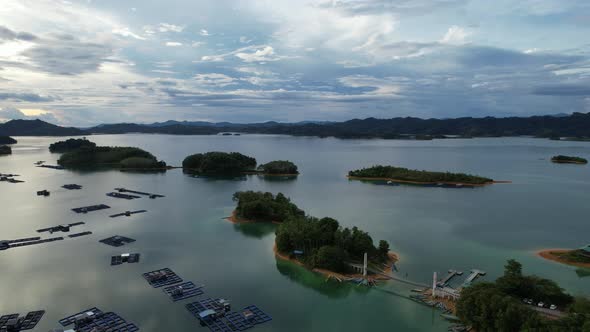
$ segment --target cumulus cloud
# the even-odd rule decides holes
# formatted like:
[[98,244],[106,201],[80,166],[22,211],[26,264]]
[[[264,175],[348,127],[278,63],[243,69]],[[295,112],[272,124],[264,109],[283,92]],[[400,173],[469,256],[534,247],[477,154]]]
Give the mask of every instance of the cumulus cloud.
[[207,32],[209,31],[205,29],[201,29],[199,33],[202,36],[210,36],[209,32]]
[[209,73],[207,74],[197,74],[193,78],[198,85],[202,85],[212,87],[224,87],[235,83],[233,78],[227,75],[218,73]]
[[37,37],[33,34],[26,32],[16,32],[7,28],[8,27],[0,26],[0,42],[3,41],[13,40],[28,41],[33,41],[37,39]]
[[0,110],[0,119],[5,120],[3,121],[22,119],[30,120],[37,119],[52,123],[59,123],[59,121],[54,115],[54,114],[48,111],[41,112],[40,114],[32,116],[27,115],[20,110],[16,108],[12,107],[2,107]]
[[165,45],[169,47],[176,47],[184,45],[180,42],[166,42]]
[[461,27],[454,25],[450,27],[449,28],[443,37],[440,41],[441,43],[446,44],[463,44],[467,42],[466,40],[471,34],[470,32]]
[[282,58],[275,54],[274,48],[271,46],[265,46],[262,48],[258,49],[253,52],[239,52],[234,55],[241,59],[245,62],[261,62],[276,61]]

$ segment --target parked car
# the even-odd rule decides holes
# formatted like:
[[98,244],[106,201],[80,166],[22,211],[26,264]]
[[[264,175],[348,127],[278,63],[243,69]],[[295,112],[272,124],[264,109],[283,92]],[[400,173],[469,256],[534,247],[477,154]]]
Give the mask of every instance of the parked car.
[[549,309],[553,310],[557,310],[557,306],[553,304],[551,304],[549,308]]
[[546,305],[542,302],[539,302],[537,306],[541,308],[542,308]]
[[521,301],[523,301],[523,303],[527,304],[529,299],[525,298]]
[[533,300],[531,299],[527,299],[527,302],[526,303],[530,305],[534,304],[533,303]]

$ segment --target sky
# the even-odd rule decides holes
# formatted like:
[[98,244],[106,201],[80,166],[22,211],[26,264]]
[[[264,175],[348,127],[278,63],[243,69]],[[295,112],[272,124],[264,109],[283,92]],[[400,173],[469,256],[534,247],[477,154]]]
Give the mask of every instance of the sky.
[[129,122],[146,123],[169,120],[251,122],[339,121],[367,117],[388,118],[409,116],[427,118],[542,115],[590,111],[590,0],[324,0],[171,0],[161,1],[127,0],[1,0],[0,11],[0,121],[16,118],[32,119],[37,118],[61,125],[90,126],[105,123]]

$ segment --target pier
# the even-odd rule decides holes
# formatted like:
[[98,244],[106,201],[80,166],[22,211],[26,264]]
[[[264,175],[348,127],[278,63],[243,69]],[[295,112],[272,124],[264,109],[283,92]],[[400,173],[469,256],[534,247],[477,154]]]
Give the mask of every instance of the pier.
[[467,278],[463,284],[463,287],[469,286],[472,282],[476,280],[478,277],[486,275],[486,272],[480,270],[474,269],[470,271],[472,272],[471,273]]
[[463,274],[463,271],[449,270],[447,275],[444,279],[437,283],[438,286],[443,287],[447,286],[450,281],[456,276],[459,276]]

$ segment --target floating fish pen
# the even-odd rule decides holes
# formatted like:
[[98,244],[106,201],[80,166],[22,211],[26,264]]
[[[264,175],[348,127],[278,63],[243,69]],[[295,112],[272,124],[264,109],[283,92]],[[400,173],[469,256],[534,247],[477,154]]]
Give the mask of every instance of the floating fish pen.
[[119,247],[129,243],[135,242],[137,240],[122,236],[120,236],[116,235],[102,240],[99,240],[99,242],[115,247]]
[[28,312],[26,315],[21,317],[18,313],[0,316],[0,331],[5,332],[15,332],[34,329],[39,322],[42,318],[45,313],[44,310]]
[[205,286],[196,286],[193,282],[189,281],[178,285],[169,286],[164,288],[163,292],[168,295],[173,302],[186,299],[204,294],[203,287]]
[[79,332],[107,331],[118,332],[132,332],[139,331],[139,329],[135,324],[130,323],[114,312],[103,312],[95,307],[90,309],[89,309],[67,317],[60,320],[59,322],[64,328],[70,325],[74,325],[74,331]]
[[64,224],[50,227],[41,229],[36,230],[40,233],[45,232],[53,233],[56,232],[69,232],[71,227],[72,227],[85,224],[84,222],[75,222],[77,223]]
[[77,233],[73,234],[67,236],[70,238],[75,238],[83,236],[90,235],[93,233],[89,231],[86,231],[84,232]]
[[16,174],[6,174],[0,173],[0,177],[7,177],[5,178],[12,177],[17,177],[21,175]]
[[43,165],[39,165],[36,167],[45,168],[59,170],[64,170],[65,168],[65,167],[58,165],[51,165],[41,164]]
[[144,213],[148,211],[146,210],[139,210],[135,211],[127,211],[123,213],[120,213],[108,216],[111,218],[115,218],[125,216],[129,217],[130,216],[134,214]]
[[41,191],[37,191],[37,196],[46,196],[44,197],[50,196],[50,192],[47,190],[43,190]]
[[88,206],[84,207],[74,208],[71,210],[77,213],[84,213],[96,211],[104,209],[108,209],[111,207],[109,206],[104,204],[101,204],[97,205]]
[[140,198],[140,196],[126,194],[115,192],[111,192],[106,194],[106,196],[112,197],[114,198],[118,198],[130,200]]
[[234,330],[243,331],[253,327],[260,324],[271,321],[272,318],[255,305],[250,305],[238,312],[232,312],[228,313],[225,317],[229,323],[228,325]]
[[120,193],[130,193],[140,195],[147,196],[152,199],[166,197],[163,195],[155,194],[144,192],[126,189],[124,188],[116,188],[114,189]]
[[14,179],[14,178],[6,176],[1,176],[0,178],[0,182],[17,183],[23,183],[24,181]]
[[152,287],[157,288],[174,284],[180,283],[184,280],[181,278],[169,268],[165,268],[163,269],[157,270],[145,273],[142,275],[144,278]]
[[46,239],[42,239],[39,237],[35,237],[33,238],[28,238],[12,240],[0,240],[0,250],[6,250],[12,248],[26,246],[39,244],[52,242],[57,241],[64,240],[64,237],[58,237]]
[[124,263],[138,263],[140,259],[140,254],[138,253],[129,254],[131,253],[125,253],[120,255],[114,256],[111,257],[111,266],[120,265]]
[[61,187],[68,190],[79,190],[83,188],[83,186],[76,184],[66,184]]
[[220,331],[224,332],[239,331],[244,331],[258,325],[272,320],[272,318],[255,305],[248,306],[237,312],[230,312],[231,308],[228,301],[221,299],[213,299],[210,298],[192,303],[190,303],[185,306],[190,313],[200,321],[202,325],[209,327],[210,330],[215,332]]

